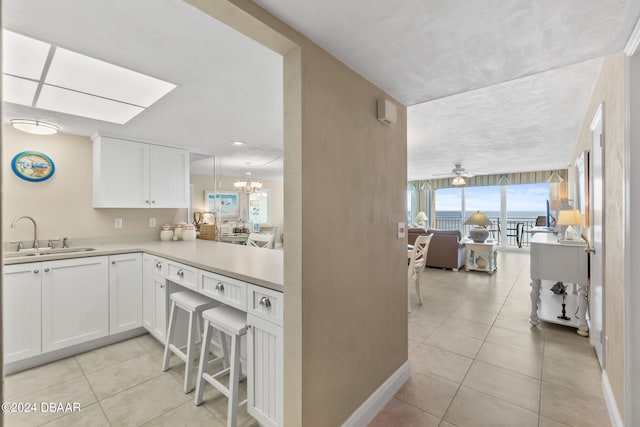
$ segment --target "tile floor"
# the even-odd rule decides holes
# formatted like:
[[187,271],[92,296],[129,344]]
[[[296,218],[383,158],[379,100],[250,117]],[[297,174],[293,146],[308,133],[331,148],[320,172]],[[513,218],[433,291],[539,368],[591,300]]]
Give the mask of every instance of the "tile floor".
[[[529,275],[528,254],[500,253],[498,258],[499,268],[494,275],[426,269],[422,279],[424,305],[418,305],[412,288],[412,311],[409,315],[409,355],[412,377],[370,425],[376,427],[432,426],[436,427],[529,426],[552,427],[601,427],[610,425],[601,390],[599,365],[588,340],[577,335],[575,330],[544,323],[537,327],[529,326]],[[193,406],[193,392],[187,395],[182,392],[183,364],[174,356],[169,372],[161,372],[160,367],[163,349],[151,336],[145,335],[133,339],[9,376],[5,380],[5,401],[26,402],[79,402],[82,409],[79,413],[6,414],[5,425],[10,426],[224,426],[226,419],[226,399],[211,387],[206,388],[205,403],[199,407]],[[237,425],[245,427],[259,425],[243,410]]]
[[492,276],[479,272],[454,272],[435,269],[425,269],[421,282],[424,304],[418,306],[415,290],[411,289],[412,311],[409,315],[409,357],[411,368],[411,378],[374,420],[369,427],[407,426],[444,427],[534,427],[606,427],[610,424],[601,389],[601,373],[594,350],[585,338],[578,336],[575,329],[542,322],[537,328],[528,323],[530,311],[529,253],[498,252],[498,270]]
[[[210,385],[205,387],[204,402],[199,408],[193,405],[194,392],[183,394],[184,363],[173,355],[171,360],[170,371],[164,372],[160,371],[164,348],[149,334],[5,377],[5,402],[37,402],[38,408],[41,402],[80,402],[81,411],[74,413],[38,413],[20,414],[10,413],[5,415],[5,426],[90,426],[94,427],[109,426],[190,426],[226,427],[227,399]],[[257,427],[258,423],[243,409],[240,413],[237,425],[243,427]],[[242,382],[240,390],[240,399],[246,398],[246,382]],[[213,371],[220,368],[213,366]]]

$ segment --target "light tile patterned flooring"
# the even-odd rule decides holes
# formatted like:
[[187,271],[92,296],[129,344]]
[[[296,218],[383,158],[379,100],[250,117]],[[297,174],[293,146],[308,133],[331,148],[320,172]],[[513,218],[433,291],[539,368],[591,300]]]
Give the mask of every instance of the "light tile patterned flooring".
[[[601,390],[601,374],[595,355],[587,340],[577,335],[573,329],[543,323],[536,328],[529,325],[529,273],[528,254],[502,253],[498,255],[499,268],[494,275],[426,269],[422,279],[424,305],[418,305],[412,288],[412,311],[409,315],[409,355],[412,377],[370,425],[374,427],[432,426],[437,427],[528,427],[601,427],[610,426]],[[16,374],[5,378],[5,401],[24,402],[80,402],[82,411],[65,415],[60,413],[7,414],[4,425],[10,426],[225,426],[227,399],[208,385],[204,403],[199,407],[193,406],[193,393],[182,393],[184,364],[173,356],[169,372],[161,372],[160,367],[163,348],[149,334]],[[258,424],[243,410],[237,425],[245,427]]]
[[[50,413],[6,414],[4,420],[7,427],[20,426],[115,426],[119,427],[132,426],[206,426],[211,427],[226,426],[227,399],[210,385],[205,384],[204,403],[196,408],[193,403],[194,392],[183,394],[184,363],[175,356],[172,356],[169,372],[160,371],[164,348],[148,334],[135,338],[5,377],[5,402],[36,402],[39,408],[41,402],[80,402],[81,411],[74,413]],[[243,410],[239,414],[237,425],[243,427],[258,427],[258,423]],[[242,381],[240,389],[240,399],[246,398],[246,382]],[[220,367],[212,366],[213,373]]]
[[529,253],[498,252],[498,270],[492,275],[479,272],[456,272],[426,268],[421,282],[424,304],[418,306],[414,288],[410,290],[412,311],[409,315],[409,359],[411,367],[411,378],[374,420],[369,427],[409,426],[442,427],[535,427],[606,427],[610,424],[601,389],[601,373],[595,353],[587,339],[577,335],[575,329],[543,322],[535,328],[528,323],[530,311]]

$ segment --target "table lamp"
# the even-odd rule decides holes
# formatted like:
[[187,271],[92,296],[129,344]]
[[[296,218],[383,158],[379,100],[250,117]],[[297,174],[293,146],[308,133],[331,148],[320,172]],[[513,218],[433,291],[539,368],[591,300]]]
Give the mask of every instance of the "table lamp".
[[578,234],[573,227],[575,225],[579,226],[582,224],[582,220],[581,215],[579,210],[569,210],[560,210],[557,224],[560,226],[567,226],[564,234],[566,240],[577,240]]
[[427,216],[424,211],[420,211],[416,216],[415,221],[416,225],[420,226],[421,227],[425,227],[427,222],[428,217]]
[[483,212],[477,211],[470,216],[465,222],[465,225],[473,225],[476,227],[470,228],[469,235],[475,243],[484,243],[489,236],[489,232],[485,227],[489,225],[493,225],[489,219]]

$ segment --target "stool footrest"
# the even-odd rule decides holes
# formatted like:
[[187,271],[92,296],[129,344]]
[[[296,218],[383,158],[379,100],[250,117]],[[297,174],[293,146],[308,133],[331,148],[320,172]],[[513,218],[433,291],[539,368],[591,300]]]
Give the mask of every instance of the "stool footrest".
[[180,347],[178,347],[173,344],[169,344],[169,347],[171,351],[183,361],[186,362],[187,360],[187,356],[183,349],[186,349],[186,346]]
[[225,369],[213,375],[207,374],[203,374],[203,379],[213,386],[226,397],[230,399],[230,393],[228,388],[217,379],[224,374],[228,374],[230,370],[229,368],[225,368]]

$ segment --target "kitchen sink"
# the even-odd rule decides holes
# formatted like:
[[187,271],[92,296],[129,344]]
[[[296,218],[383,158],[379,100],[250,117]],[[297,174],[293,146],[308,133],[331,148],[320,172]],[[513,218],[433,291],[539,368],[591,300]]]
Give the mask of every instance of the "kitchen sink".
[[18,252],[13,252],[9,253],[4,253],[2,257],[6,259],[9,258],[28,257],[32,256],[36,256],[37,254],[33,252],[32,253]]
[[97,250],[95,248],[89,247],[77,247],[75,248],[44,248],[36,250],[32,249],[27,249],[17,252],[11,252],[3,254],[3,258],[8,259],[26,257],[32,257],[45,255],[62,254],[67,254],[78,253]]
[[55,254],[64,253],[71,253],[82,252],[93,251],[97,249],[90,247],[77,247],[75,248],[64,248],[46,249],[42,249],[38,251],[39,256],[40,255]]

